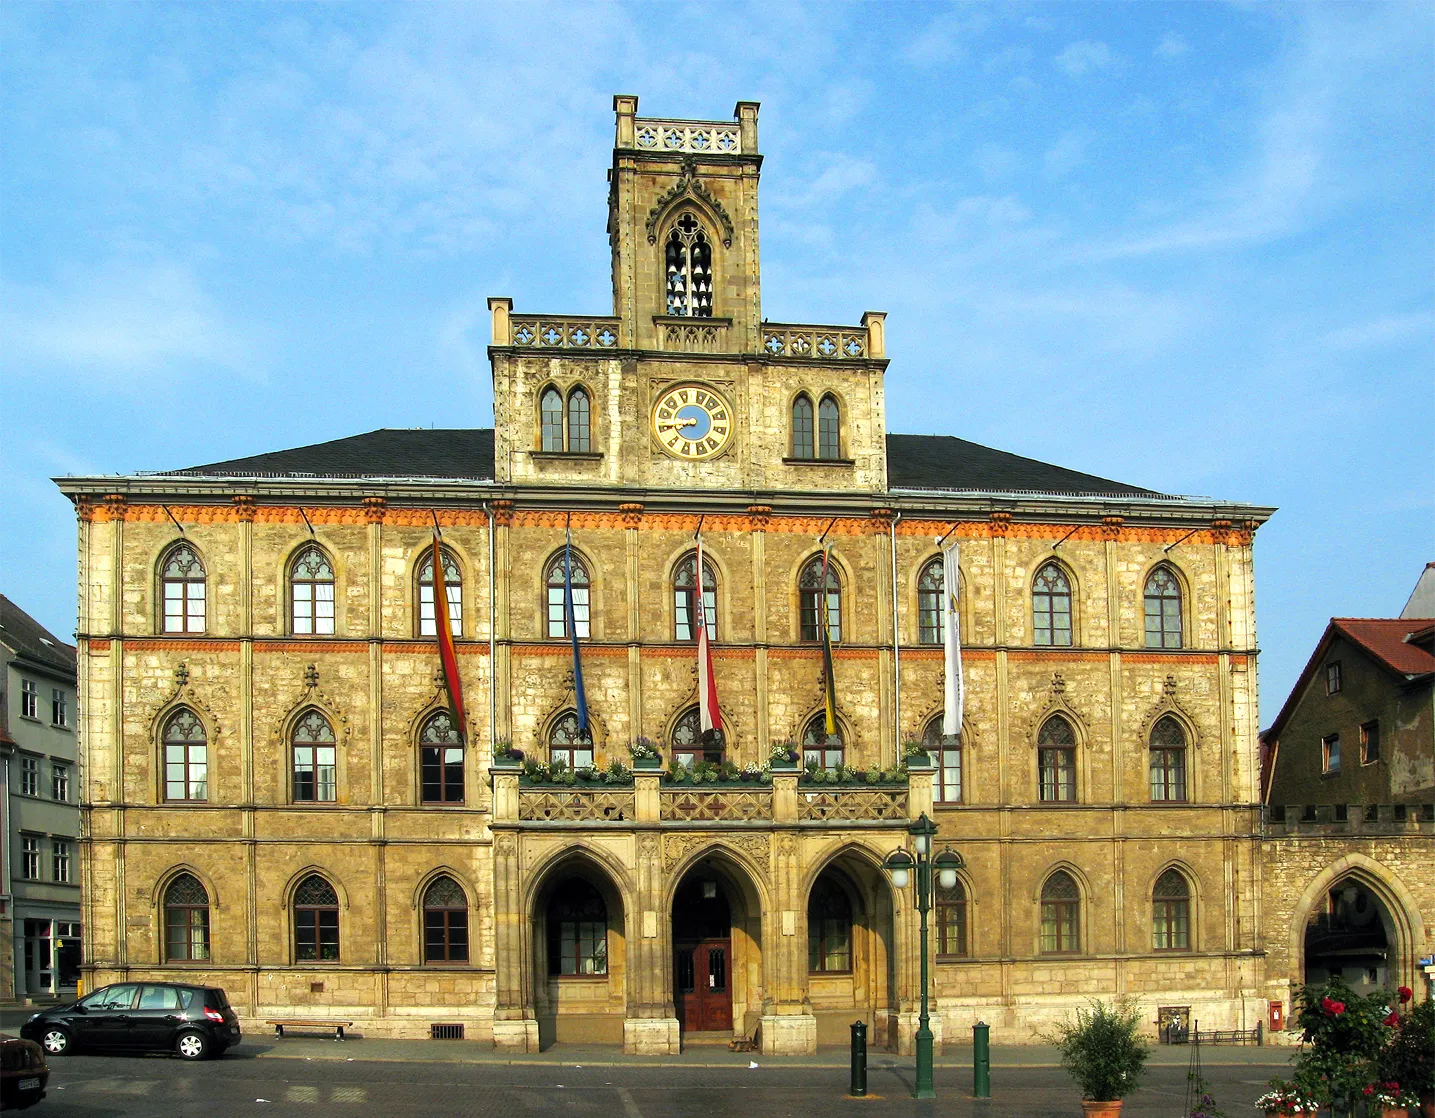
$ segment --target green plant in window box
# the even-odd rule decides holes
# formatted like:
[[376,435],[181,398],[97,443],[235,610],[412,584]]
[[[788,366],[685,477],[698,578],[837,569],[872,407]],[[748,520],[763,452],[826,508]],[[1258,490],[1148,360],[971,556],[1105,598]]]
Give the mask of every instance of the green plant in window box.
[[615,758],[610,760],[600,776],[603,783],[611,785],[625,785],[633,783],[633,775],[631,769]]
[[655,769],[661,767],[662,757],[654,742],[647,738],[640,736],[630,743],[628,747],[635,769]]
[[922,767],[931,767],[931,761],[928,744],[918,739],[909,739],[903,742],[901,761],[902,768],[913,764]]
[[770,768],[778,771],[795,769],[800,759],[800,755],[795,742],[789,739],[773,743],[770,748],[768,761]]

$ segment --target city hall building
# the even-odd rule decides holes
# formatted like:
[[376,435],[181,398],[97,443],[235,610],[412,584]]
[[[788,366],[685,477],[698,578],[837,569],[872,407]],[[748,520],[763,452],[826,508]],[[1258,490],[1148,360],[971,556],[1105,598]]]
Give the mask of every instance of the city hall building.
[[[1185,1006],[1208,1027],[1254,1026],[1290,975],[1267,976],[1262,939],[1252,536],[1272,509],[1164,495],[950,438],[888,433],[883,390],[889,362],[884,314],[868,310],[851,326],[767,322],[760,304],[758,105],[740,102],[730,123],[639,118],[636,97],[619,96],[609,185],[613,312],[605,316],[538,313],[492,298],[493,429],[391,430],[162,474],[59,480],[78,508],[84,762],[85,983],[181,977],[223,986],[250,1028],[274,1017],[340,1017],[372,1036],[461,1035],[523,1052],[570,1039],[666,1054],[695,1039],[758,1035],[763,1052],[808,1052],[865,1018],[879,1045],[910,1051],[921,991],[917,912],[880,866],[924,813],[965,863],[957,888],[938,896],[931,941],[935,1027],[962,1037],[979,1017],[1015,1042],[1092,996],[1132,995],[1151,1007]],[[942,539],[958,543],[966,718],[959,737],[943,737]],[[435,532],[466,712],[462,726],[440,666],[435,590]],[[700,733],[696,621],[705,604],[723,731]],[[837,733],[825,729],[822,627],[830,627]],[[663,767],[634,763],[630,744],[654,742]],[[769,760],[791,744],[798,766]]]

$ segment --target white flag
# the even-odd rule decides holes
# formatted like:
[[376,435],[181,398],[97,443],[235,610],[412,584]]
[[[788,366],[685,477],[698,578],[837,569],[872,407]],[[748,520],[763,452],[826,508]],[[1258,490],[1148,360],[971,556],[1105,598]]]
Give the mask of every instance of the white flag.
[[964,695],[958,603],[959,569],[958,562],[958,543],[952,542],[943,551],[944,592],[945,699],[943,729],[943,736],[958,736],[961,732],[963,721]]

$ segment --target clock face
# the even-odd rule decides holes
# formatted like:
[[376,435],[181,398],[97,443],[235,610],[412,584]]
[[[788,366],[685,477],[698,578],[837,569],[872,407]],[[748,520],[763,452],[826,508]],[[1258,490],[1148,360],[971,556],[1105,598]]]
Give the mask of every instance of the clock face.
[[698,383],[666,389],[657,401],[652,415],[652,429],[660,444],[673,457],[692,460],[712,458],[726,449],[732,437],[733,425],[732,409],[726,399],[710,387]]

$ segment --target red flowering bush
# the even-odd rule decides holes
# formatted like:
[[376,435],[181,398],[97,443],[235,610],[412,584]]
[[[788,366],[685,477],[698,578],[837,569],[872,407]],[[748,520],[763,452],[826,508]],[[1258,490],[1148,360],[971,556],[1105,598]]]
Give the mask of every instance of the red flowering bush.
[[1326,1104],[1360,1098],[1364,1088],[1377,1080],[1377,1068],[1381,1066],[1391,1038],[1389,994],[1382,992],[1363,996],[1357,993],[1339,976],[1324,985],[1308,985],[1295,993],[1296,1021],[1302,1031],[1302,1042],[1296,1065],[1296,1081],[1308,1095]]
[[1400,986],[1397,990],[1398,999],[1401,1005],[1405,1005],[1411,1001],[1413,997],[1413,992],[1411,988],[1406,986]]
[[1321,1006],[1323,1012],[1330,1016],[1339,1016],[1345,1012],[1345,1003],[1334,1000],[1327,996],[1322,999]]
[[1435,1094],[1435,1003],[1428,999],[1411,1007],[1398,1018],[1398,1024],[1380,1063],[1382,1079],[1396,1082],[1418,1095]]

